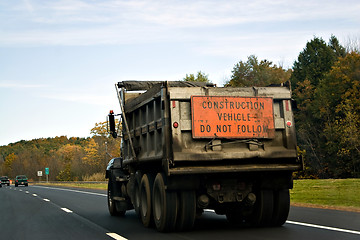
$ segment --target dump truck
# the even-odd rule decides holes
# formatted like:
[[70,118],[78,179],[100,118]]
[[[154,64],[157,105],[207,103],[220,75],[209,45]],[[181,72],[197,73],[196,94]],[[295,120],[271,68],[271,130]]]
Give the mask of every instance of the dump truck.
[[[302,159],[298,157],[290,85],[286,83],[267,87],[218,87],[213,84],[197,82],[175,81],[123,81],[115,84],[121,112],[116,115],[112,110],[108,116],[109,132],[114,137],[121,137],[121,156],[110,161],[106,170],[108,181],[108,208],[111,215],[124,215],[126,211],[134,209],[145,227],[154,227],[161,232],[192,230],[196,220],[205,211],[211,210],[218,214],[225,215],[230,224],[254,226],[282,226],[287,219],[290,205],[289,191],[293,186],[292,173],[303,169]],[[121,124],[114,125],[118,115]]]

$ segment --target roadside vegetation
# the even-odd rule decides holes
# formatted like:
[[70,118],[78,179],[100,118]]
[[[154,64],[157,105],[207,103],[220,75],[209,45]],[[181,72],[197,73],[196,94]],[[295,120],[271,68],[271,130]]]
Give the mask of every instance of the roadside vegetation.
[[332,208],[347,210],[353,210],[360,211],[360,202],[359,198],[360,194],[360,179],[305,179],[301,180],[294,180],[294,187],[291,191],[291,201],[294,205],[315,207]]
[[88,182],[48,182],[50,183],[42,182],[34,182],[33,185],[53,186],[58,187],[65,187],[76,188],[93,189],[97,189],[106,190],[107,188],[107,183],[103,182],[92,182],[94,183]]

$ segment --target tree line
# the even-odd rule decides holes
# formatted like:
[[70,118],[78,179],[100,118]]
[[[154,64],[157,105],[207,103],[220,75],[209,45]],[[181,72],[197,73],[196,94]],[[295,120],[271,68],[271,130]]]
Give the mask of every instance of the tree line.
[[[360,46],[359,41],[351,41],[349,45],[345,47],[341,45],[335,36],[331,36],[327,44],[322,38],[314,37],[299,54],[291,69],[286,69],[267,60],[260,60],[254,55],[249,56],[247,61],[239,61],[233,68],[231,78],[225,82],[225,86],[242,87],[258,86],[258,87],[287,82],[291,84],[293,98],[297,104],[294,113],[297,132],[298,152],[305,160],[305,171],[296,175],[296,177],[317,178],[341,178],[360,177]],[[210,81],[205,73],[198,72],[197,77],[193,74],[188,75],[182,80],[189,81]]]
[[[360,177],[360,50],[360,46],[353,45],[345,47],[341,45],[336,37],[332,36],[327,44],[322,38],[315,37],[307,43],[305,47],[299,54],[291,69],[286,69],[267,60],[260,60],[254,55],[249,56],[247,61],[240,61],[234,65],[230,79],[226,81],[225,86],[240,87],[256,86],[260,87],[287,82],[292,85],[292,97],[298,105],[294,109],[295,123],[297,130],[298,152],[305,160],[305,171],[298,173],[295,177],[318,178],[339,178]],[[19,174],[25,174],[32,179],[37,179],[36,172],[49,167],[50,171],[49,179],[62,181],[83,180],[102,180],[104,176],[104,169],[110,158],[120,156],[120,138],[114,139],[107,134],[106,122],[96,123],[94,128],[90,131],[92,136],[88,138],[68,138],[64,136],[52,138],[45,138],[13,143],[6,146],[0,146],[0,175],[7,175],[12,178]],[[187,74],[183,81],[193,81],[210,82],[208,75],[200,71],[196,74]]]
[[321,178],[339,178],[360,177],[360,97],[359,93],[360,87],[360,54],[359,50],[348,51],[340,45],[336,37],[332,37],[327,45],[321,38],[315,38],[309,42],[299,56],[293,67],[293,71],[290,79],[293,87],[293,96],[299,105],[295,115],[298,137],[299,151],[305,156],[307,168],[306,174]]
[[62,136],[53,138],[42,138],[29,141],[24,140],[4,146],[0,146],[0,171],[1,175],[6,175],[13,179],[17,175],[25,174],[29,179],[38,180],[37,172],[42,171],[43,175],[41,180],[45,180],[45,168],[49,168],[49,175],[48,177],[50,181],[71,181],[94,180],[99,181],[105,179],[105,173],[104,169],[108,162],[113,157],[118,157],[120,154],[120,139],[114,139],[108,136],[106,129],[106,122],[95,123],[95,127],[91,129],[91,137],[87,138],[71,137]]

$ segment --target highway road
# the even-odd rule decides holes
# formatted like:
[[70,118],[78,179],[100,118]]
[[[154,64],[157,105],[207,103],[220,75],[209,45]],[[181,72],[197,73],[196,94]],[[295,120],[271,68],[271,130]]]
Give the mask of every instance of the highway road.
[[51,187],[32,185],[25,187],[15,187],[13,185],[0,187],[0,239],[17,240],[63,239],[67,240],[80,239],[131,239],[161,240],[166,239],[184,240],[247,239],[293,239],[297,240],[304,239],[309,240],[360,239],[360,213],[310,208],[291,207],[290,214],[287,222],[283,227],[275,228],[256,228],[236,227],[228,224],[225,217],[217,215],[210,211],[204,213],[202,217],[196,220],[195,227],[191,232],[160,233],[152,228],[145,228],[137,218],[134,211],[128,211],[124,217],[111,217],[108,212],[107,207],[106,192],[101,190],[78,189],[59,187]]

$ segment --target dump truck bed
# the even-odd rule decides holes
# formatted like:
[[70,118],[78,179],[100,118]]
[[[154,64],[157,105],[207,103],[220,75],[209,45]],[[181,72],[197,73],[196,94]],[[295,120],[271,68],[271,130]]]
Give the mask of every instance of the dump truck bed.
[[297,160],[295,130],[291,102],[291,90],[287,87],[251,87],[245,88],[219,87],[209,84],[178,82],[164,82],[159,81],[142,83],[121,82],[117,85],[128,126],[123,125],[123,131],[124,139],[122,149],[125,164],[149,163],[153,166],[157,165],[165,170],[169,174],[219,173],[259,171],[295,171],[301,169],[301,163]]

